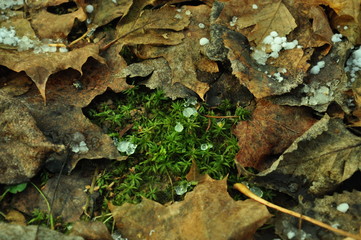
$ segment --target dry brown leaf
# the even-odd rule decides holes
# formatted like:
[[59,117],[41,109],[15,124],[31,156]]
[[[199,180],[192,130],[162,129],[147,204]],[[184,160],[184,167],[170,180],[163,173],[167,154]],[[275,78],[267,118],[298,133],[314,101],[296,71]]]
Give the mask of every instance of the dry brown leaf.
[[90,44],[82,48],[77,49],[64,53],[59,52],[42,54],[43,53],[37,54],[28,51],[26,52],[8,51],[0,49],[0,62],[5,66],[17,72],[24,71],[33,80],[40,92],[44,100],[46,100],[46,84],[50,75],[65,69],[72,68],[82,73],[82,67],[89,57],[92,57],[102,63],[105,63],[104,59],[98,55],[99,50],[99,46],[95,44]]
[[59,39],[66,38],[70,32],[73,27],[75,19],[77,19],[82,22],[86,20],[87,16],[83,9],[81,8],[74,12],[62,15],[59,15],[48,12],[46,8],[44,8],[39,11],[30,13],[31,18],[32,18],[31,22],[32,28],[36,31],[37,35],[40,39],[46,38],[53,39]]
[[352,176],[357,171],[361,168],[359,159],[361,148],[361,138],[356,136],[349,132],[340,119],[331,119],[326,115],[300,137],[295,140],[292,144],[278,159],[270,168],[260,173],[257,178],[258,182],[270,188],[279,190],[297,198],[300,195],[320,195],[325,194],[335,189],[341,183]]
[[86,239],[97,240],[113,240],[113,239],[106,226],[103,222],[97,221],[90,222],[86,221],[78,221],[74,223],[73,223],[70,235],[80,236]]
[[48,154],[61,151],[65,148],[62,144],[57,145],[50,142],[38,128],[37,124],[26,105],[19,102],[0,91],[0,161],[1,165],[0,184],[16,184],[26,181],[34,176],[43,164]]
[[94,3],[93,2],[94,10],[95,8],[94,13],[89,14],[90,16],[94,15],[91,19],[92,19],[92,23],[96,25],[97,26],[102,26],[110,22],[116,18],[124,16],[127,14],[133,2],[132,0],[118,0],[114,2],[115,1],[108,0],[104,0],[102,1],[98,1]]
[[[336,102],[342,109],[346,113],[350,113],[353,107],[348,103],[350,99],[347,94],[347,92],[351,87],[351,83],[347,77],[344,69],[347,59],[349,50],[352,46],[350,42],[344,41],[334,45],[328,55],[320,59],[325,62],[325,67],[321,69],[318,74],[310,74],[305,83],[296,89],[288,93],[281,96],[275,96],[271,98],[273,102],[281,105],[302,106],[307,106],[324,113],[332,102]],[[317,61],[313,64],[316,65]]]
[[[172,71],[172,84],[179,83],[195,92],[203,99],[205,94],[209,88],[208,84],[200,81],[197,77],[197,68],[200,68],[204,70],[208,68],[199,65],[202,58],[203,58],[205,47],[200,45],[199,40],[204,37],[209,39],[208,27],[209,23],[208,15],[210,14],[210,8],[205,5],[198,6],[191,6],[183,7],[180,13],[175,13],[186,17],[191,15],[191,22],[187,29],[184,33],[186,37],[180,45],[163,47],[147,45],[140,48],[138,54],[143,59],[162,57],[166,59]],[[204,24],[206,28],[199,28],[200,23]],[[213,72],[217,70],[212,66],[211,71]]]
[[[120,41],[124,44],[128,44],[132,45],[139,44],[150,44],[173,45],[180,44],[185,35],[180,31],[189,25],[190,21],[190,16],[185,14],[183,10],[180,14],[175,7],[166,6],[159,9],[151,10],[145,10],[141,12],[139,17],[133,12],[128,16],[125,17],[117,26],[117,36],[122,37]],[[135,30],[136,32],[130,33]]]
[[209,176],[205,174],[201,174],[199,169],[195,161],[193,160],[192,159],[192,164],[190,169],[186,176],[187,181],[195,181],[199,183],[203,182],[208,180],[208,182],[210,178]]
[[348,40],[354,44],[360,44],[361,40],[360,34],[361,30],[360,15],[360,0],[320,0],[312,1],[300,0],[295,1],[300,3],[307,8],[311,6],[316,6],[325,5],[330,7],[335,13],[330,15],[330,22],[335,30],[339,31],[340,33],[348,38]]
[[[234,27],[231,26],[232,29],[236,29],[248,38],[249,41],[254,41],[258,46],[262,41],[270,32],[275,31],[281,36],[285,36],[298,26],[297,25],[294,18],[287,8],[283,1],[279,0],[261,1],[255,0],[247,1],[247,2],[235,0],[231,0],[226,2],[223,10],[216,22],[229,27],[233,17],[237,17]],[[254,3],[258,8],[253,8]]]
[[[309,66],[308,60],[311,55],[307,53],[305,54],[302,49],[294,49],[286,51],[287,52],[278,58],[276,66],[267,65],[263,66],[257,64],[255,60],[251,56],[251,52],[247,43],[247,40],[240,34],[233,32],[228,32],[224,40],[225,46],[229,49],[228,58],[231,62],[232,66],[232,73],[237,76],[241,84],[246,86],[255,97],[259,98],[286,93],[297,86],[302,82],[307,70]],[[280,82],[277,78],[275,74],[279,74],[283,78]],[[283,69],[287,69],[285,73]]]
[[300,136],[317,121],[312,117],[310,112],[305,109],[286,106],[279,106],[265,100],[262,100],[257,103],[256,109],[252,112],[252,120],[239,122],[234,130],[234,134],[237,136],[240,149],[236,156],[237,162],[243,167],[252,167],[261,170],[268,166],[265,161],[273,155],[277,155],[280,154],[290,146],[294,140]]
[[59,232],[50,229],[46,227],[33,225],[27,226],[23,226],[1,222],[0,223],[0,239],[5,239],[10,240],[8,239],[27,240],[31,239],[54,240],[85,240],[81,237],[75,236],[68,236]]
[[187,193],[184,201],[174,203],[166,207],[156,202],[145,199],[139,204],[134,205],[126,203],[119,207],[113,207],[111,210],[118,229],[125,237],[132,239],[194,239],[201,240],[212,239],[216,240],[233,239],[251,239],[257,229],[265,223],[271,216],[268,212],[266,207],[252,200],[239,201],[235,201],[228,195],[227,188],[226,179],[219,181],[210,179],[200,184],[198,184],[192,192]]
[[149,76],[149,78],[141,83],[152,89],[162,89],[165,95],[173,99],[180,98],[184,98],[188,97],[192,95],[191,91],[182,85],[178,83],[172,84],[172,73],[167,61],[163,58],[158,58],[154,59],[145,60],[139,63],[135,63],[131,64],[126,68],[122,72],[115,76],[124,77],[145,77]]
[[[42,189],[42,191],[50,203],[54,204],[51,206],[54,217],[61,217],[64,222],[73,222],[79,220],[84,211],[83,207],[85,206],[88,198],[89,197],[85,191],[85,186],[91,183],[91,176],[83,170],[84,171],[74,171],[71,176],[63,175],[60,178],[54,177],[48,180],[46,184]],[[34,187],[29,186],[26,190],[16,195],[12,200],[13,206],[20,211],[30,215],[35,209],[39,209],[43,212],[48,212],[47,204],[44,199]],[[89,202],[88,207],[92,207],[93,202]],[[54,202],[52,199],[55,197]]]

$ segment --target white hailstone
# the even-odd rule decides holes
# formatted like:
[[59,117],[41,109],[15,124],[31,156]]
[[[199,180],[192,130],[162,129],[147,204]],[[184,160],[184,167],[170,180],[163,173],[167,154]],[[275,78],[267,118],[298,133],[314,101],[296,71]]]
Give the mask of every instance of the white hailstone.
[[92,13],[94,10],[94,6],[92,5],[87,5],[85,8],[86,12],[88,13]]
[[202,38],[201,38],[199,42],[201,46],[202,44],[202,46],[208,44],[209,42],[210,41],[206,38],[204,37]]
[[334,43],[343,41],[342,40],[342,36],[343,38],[342,34],[337,34],[337,33],[333,35],[331,39],[331,41]]
[[182,132],[184,128],[184,126],[179,122],[177,122],[177,123],[174,129],[175,129],[176,132]]
[[346,213],[347,212],[349,208],[349,204],[345,203],[342,203],[337,206],[337,210],[343,213]]
[[253,9],[258,9],[258,5],[254,4],[252,6]]
[[184,109],[183,112],[183,116],[187,117],[188,118],[192,116],[193,115],[197,114],[197,110],[193,107],[188,107]]
[[205,24],[201,23],[199,23],[198,26],[199,28],[204,29],[205,28]]
[[130,155],[134,153],[137,146],[137,145],[127,141],[123,141],[116,143],[117,149],[117,150],[121,152],[125,152],[128,155]]

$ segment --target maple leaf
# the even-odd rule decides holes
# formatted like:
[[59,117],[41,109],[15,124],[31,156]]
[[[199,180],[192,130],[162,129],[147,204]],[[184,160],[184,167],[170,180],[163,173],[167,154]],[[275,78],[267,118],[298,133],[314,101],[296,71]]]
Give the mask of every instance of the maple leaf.
[[312,118],[310,113],[305,109],[286,106],[279,106],[265,100],[260,100],[257,104],[256,108],[253,113],[251,121],[243,121],[238,123],[233,132],[237,136],[240,149],[236,156],[236,159],[239,164],[244,167],[252,167],[260,170],[265,168],[265,160],[272,155],[280,154],[289,147],[294,140],[301,135],[314,124],[316,120]]
[[143,199],[141,203],[136,205],[126,203],[119,207],[111,206],[110,207],[118,229],[126,237],[133,239],[197,239],[201,240],[210,239],[222,240],[227,239],[250,239],[256,230],[266,222],[271,216],[268,212],[266,207],[252,200],[239,201],[235,201],[228,195],[227,188],[226,179],[218,181],[208,178],[209,179],[197,185],[194,190],[186,195],[184,201],[174,203],[168,206],[164,206],[151,200]]

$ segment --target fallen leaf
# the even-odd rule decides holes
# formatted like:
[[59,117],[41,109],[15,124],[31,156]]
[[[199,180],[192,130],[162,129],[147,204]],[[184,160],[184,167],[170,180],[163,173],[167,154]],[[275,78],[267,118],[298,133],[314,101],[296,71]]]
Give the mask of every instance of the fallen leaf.
[[[358,207],[361,196],[361,192],[355,190],[351,192],[335,193],[330,196],[325,196],[322,198],[317,198],[311,201],[303,201],[301,204],[291,209],[297,212],[302,212],[302,214],[316,219],[337,228],[357,235],[360,227],[361,217],[360,219],[361,213]],[[275,229],[277,234],[287,240],[287,233],[291,231],[297,234],[306,236],[307,239],[331,239],[340,240],[345,238],[330,231],[316,227],[310,223],[303,221],[300,230],[299,219],[293,217],[285,214],[281,214],[275,217]],[[337,208],[341,204],[347,204],[350,208],[345,212],[338,211]]]
[[72,227],[70,235],[84,237],[85,239],[100,240],[113,240],[113,239],[107,228],[103,222],[97,221],[92,222],[80,221],[76,221],[76,222],[72,224]]
[[236,156],[237,162],[243,167],[252,167],[261,170],[266,168],[269,163],[265,161],[275,155],[281,154],[291,145],[294,140],[300,136],[313,125],[316,121],[307,109],[276,105],[266,100],[260,100],[257,104],[255,109],[252,114],[252,119],[248,121],[242,121],[238,123],[233,132],[237,136],[240,149]]
[[82,73],[82,67],[89,57],[92,57],[102,63],[105,63],[104,59],[98,55],[99,50],[99,46],[95,44],[91,44],[79,49],[75,49],[69,52],[63,53],[59,52],[43,54],[45,53],[35,54],[32,52],[28,52],[7,51],[0,49],[0,61],[5,66],[17,72],[24,71],[33,80],[40,92],[44,100],[46,100],[46,84],[50,75],[65,69],[72,68]]
[[31,239],[54,240],[85,240],[81,237],[77,236],[68,236],[56,231],[52,230],[49,229],[45,227],[32,225],[28,226],[22,226],[14,224],[10,224],[2,222],[0,222],[0,239],[8,239],[27,240]]
[[[334,45],[329,54],[318,61],[323,61],[325,66],[322,68],[318,74],[310,74],[304,83],[294,90],[281,96],[275,96],[271,98],[274,103],[282,105],[301,106],[307,106],[324,113],[332,102],[336,102],[342,109],[345,113],[349,113],[352,111],[352,107],[347,103],[349,98],[347,92],[347,91],[351,89],[351,81],[347,76],[344,69],[348,56],[349,49],[352,47],[351,42],[345,41]],[[313,65],[317,65],[316,61]]]
[[[73,222],[79,220],[84,211],[83,207],[85,206],[88,198],[89,197],[85,191],[85,186],[91,184],[91,175],[87,174],[86,175],[84,169],[83,172],[78,171],[74,172],[70,176],[62,175],[60,177],[56,176],[48,180],[44,187],[43,186],[42,191],[51,205],[52,213],[54,218],[59,217],[65,222]],[[15,208],[29,215],[37,208],[43,212],[48,213],[48,208],[44,199],[36,189],[29,186],[26,190],[18,194],[12,199],[12,203]],[[91,207],[94,202],[89,202],[88,207]]]
[[[209,89],[209,85],[197,78],[197,68],[205,70],[206,68],[199,65],[202,55],[205,55],[205,47],[200,45],[200,39],[205,38],[209,39],[209,35],[207,26],[209,22],[208,16],[210,12],[210,8],[205,5],[201,5],[197,6],[188,6],[181,9],[179,13],[175,12],[173,16],[177,19],[178,14],[180,17],[180,23],[183,18],[188,18],[191,16],[191,22],[188,27],[184,32],[185,38],[182,43],[175,46],[158,46],[146,45],[140,48],[137,55],[143,59],[162,57],[166,59],[172,71],[172,84],[179,83],[195,92],[203,99],[205,94]],[[205,26],[203,28],[198,27],[201,22]],[[212,73],[219,70],[211,68]]]
[[115,1],[107,0],[102,0],[104,1],[99,1],[94,3],[94,13],[89,14],[93,24],[97,26],[102,26],[109,23],[110,22],[116,18],[124,16],[127,14],[133,2],[132,0],[118,0],[114,2]]
[[320,6],[322,5],[330,7],[334,12],[330,14],[330,22],[335,30],[339,31],[342,35],[347,37],[350,42],[354,45],[356,44],[360,44],[361,39],[360,37],[361,27],[359,17],[360,19],[360,2],[357,0],[319,0],[313,1],[297,0],[297,2],[303,5],[307,8],[309,8],[312,6]]
[[209,178],[208,180],[197,185],[194,190],[186,195],[184,201],[174,203],[166,207],[156,202],[145,199],[139,204],[135,205],[126,203],[119,207],[113,207],[111,210],[118,229],[125,237],[132,239],[197,239],[201,240],[206,239],[251,239],[256,230],[266,222],[271,216],[268,212],[266,207],[252,200],[239,201],[235,201],[228,195],[227,188],[226,179],[218,181]]
[[55,152],[60,152],[66,147],[61,144],[54,144],[48,140],[38,127],[36,121],[31,114],[30,110],[25,105],[10,97],[0,91],[0,143],[0,160],[2,168],[1,167],[0,182],[2,184],[14,184],[26,181],[35,176],[39,169],[43,164],[48,154]]
[[[285,4],[281,0],[261,1],[253,0],[246,3],[235,0],[231,0],[224,3],[224,7],[216,23],[220,23],[229,26],[233,16],[237,18],[234,24],[233,28],[243,29],[247,29],[247,30],[240,32],[246,36],[249,41],[255,41],[256,45],[260,44],[263,40],[270,32],[275,31],[281,36],[286,36],[297,27],[295,20]],[[251,28],[250,31],[246,28]]]
[[16,224],[24,226],[26,226],[26,220],[24,215],[20,212],[12,209],[12,210],[9,211],[5,216],[6,221],[10,222],[8,223]]
[[297,198],[298,195],[320,195],[325,194],[335,189],[339,184],[352,176],[357,171],[361,168],[359,160],[361,142],[360,138],[350,133],[340,119],[331,119],[326,115],[316,123],[307,131],[293,142],[291,146],[274,162],[270,168],[258,174],[257,181],[261,184],[288,194]]
[[60,15],[51,13],[47,11],[47,8],[43,8],[39,10],[32,8],[28,8],[30,9],[29,13],[31,18],[32,18],[31,23],[32,27],[35,31],[40,39],[46,38],[53,39],[61,39],[66,38],[74,26],[74,22],[76,19],[82,22],[86,20],[87,18],[86,14],[82,8],[79,8],[75,11],[71,13],[65,14]]
[[180,98],[184,98],[188,97],[192,95],[190,90],[184,86],[179,83],[172,84],[172,73],[167,61],[163,58],[158,58],[154,59],[145,60],[139,63],[134,63],[122,70],[120,74],[115,75],[121,77],[132,77],[130,78],[139,77],[150,77],[141,83],[152,89],[162,89],[165,95],[173,99]]

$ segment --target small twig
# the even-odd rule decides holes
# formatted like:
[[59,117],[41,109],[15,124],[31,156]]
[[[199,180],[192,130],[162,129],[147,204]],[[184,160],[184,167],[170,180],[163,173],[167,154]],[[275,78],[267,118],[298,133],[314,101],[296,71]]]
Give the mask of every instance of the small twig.
[[71,47],[73,45],[77,43],[86,37],[92,35],[94,32],[96,28],[92,28],[90,29],[86,32],[80,37],[77,39],[71,42],[67,47]]
[[356,235],[345,231],[340,229],[334,228],[329,225],[317,220],[312,218],[290,210],[279,206],[269,202],[259,197],[250,191],[245,185],[240,183],[236,183],[235,185],[234,183],[234,188],[250,198],[264,205],[290,215],[298,218],[312,223],[320,227],[324,228],[341,235],[353,238],[359,240],[361,240],[361,235]]

